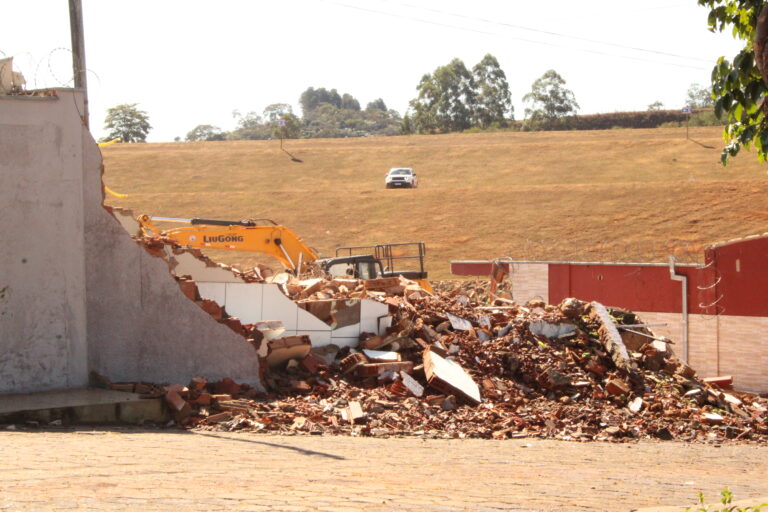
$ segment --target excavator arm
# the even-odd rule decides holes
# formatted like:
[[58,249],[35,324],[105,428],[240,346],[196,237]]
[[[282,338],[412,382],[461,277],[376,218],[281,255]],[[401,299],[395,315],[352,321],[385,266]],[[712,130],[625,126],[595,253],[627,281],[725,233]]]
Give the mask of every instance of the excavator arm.
[[[346,247],[337,250],[337,258],[331,258],[320,261],[318,254],[311,248],[292,230],[269,219],[253,219],[234,221],[191,218],[177,218],[142,215],[137,218],[143,235],[151,237],[166,237],[183,246],[205,249],[219,249],[262,253],[272,256],[279,260],[286,270],[298,275],[311,271],[314,262],[327,271],[329,266],[345,263],[356,277],[363,279],[401,275],[417,281],[424,290],[433,293],[424,270],[424,258],[425,250],[423,242],[399,244],[382,244],[374,246]],[[398,271],[394,269],[394,260],[418,260],[419,271]],[[414,246],[418,248],[417,256],[394,256],[394,249],[405,246]],[[187,226],[164,230],[159,229],[152,221],[189,224]],[[354,250],[364,250],[366,255],[354,255]],[[346,257],[340,257],[340,251],[348,253]],[[387,265],[386,269],[382,268],[382,263]]]
[[[268,219],[233,221],[202,219],[185,219],[142,215],[137,218],[143,233],[148,236],[160,236],[170,238],[181,245],[204,249],[221,249],[262,253],[275,257],[288,270],[298,275],[309,270],[309,264],[319,259],[317,253],[305,243],[295,232]],[[152,221],[183,223],[190,225],[161,231]],[[258,221],[263,221],[267,225],[259,225]]]

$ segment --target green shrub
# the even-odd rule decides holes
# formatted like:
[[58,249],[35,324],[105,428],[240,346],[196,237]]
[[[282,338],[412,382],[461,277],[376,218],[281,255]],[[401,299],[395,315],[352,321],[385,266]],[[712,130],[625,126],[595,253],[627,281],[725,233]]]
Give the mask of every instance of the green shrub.
[[722,508],[715,509],[711,509],[710,505],[706,505],[703,493],[700,490],[698,493],[699,507],[695,509],[687,507],[684,512],[760,512],[764,507],[768,507],[768,504],[761,504],[754,507],[749,506],[745,508],[731,505],[733,499],[733,494],[727,486],[721,493],[720,491]]

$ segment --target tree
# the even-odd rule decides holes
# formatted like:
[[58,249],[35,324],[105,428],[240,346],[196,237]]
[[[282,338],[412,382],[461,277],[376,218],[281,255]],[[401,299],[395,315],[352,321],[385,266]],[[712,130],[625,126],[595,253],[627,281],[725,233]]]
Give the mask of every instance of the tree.
[[441,132],[460,131],[470,127],[475,103],[474,81],[472,75],[460,59],[454,59],[447,65],[439,67],[431,74],[424,74],[417,88],[419,97],[410,101],[410,105],[413,110],[412,122],[416,130],[420,132]]
[[533,126],[540,126],[543,120],[551,129],[555,120],[570,115],[575,115],[579,107],[572,91],[564,87],[567,82],[554,70],[549,70],[532,84],[532,91],[523,97],[523,102],[531,102],[531,108],[526,108],[525,114]]
[[187,133],[185,139],[187,142],[202,141],[221,141],[226,140],[226,134],[222,132],[220,128],[209,124],[197,125],[194,129]]
[[235,110],[232,114],[237,121],[237,128],[228,134],[228,139],[233,140],[263,140],[271,137],[271,130],[270,126],[264,123],[261,116],[254,112],[249,112],[243,116],[239,111]]
[[276,104],[271,104],[266,107],[263,112],[263,115],[267,123],[268,122],[273,123],[280,119],[287,114],[292,114],[292,108],[289,104],[281,103],[274,103]]
[[349,94],[345,93],[341,99],[341,104],[340,108],[349,110],[360,111],[361,109],[359,101]]
[[695,108],[705,108],[714,106],[714,101],[712,97],[712,93],[710,88],[703,88],[698,84],[692,84],[688,90],[685,104],[690,107]]
[[496,58],[490,54],[486,54],[482,60],[473,67],[473,74],[475,89],[475,103],[473,111],[473,124],[482,128],[487,128],[493,123],[498,123],[502,126],[506,125],[507,114],[514,120],[514,111],[511,101],[511,95],[505,73],[500,67]]
[[319,106],[324,103],[328,103],[338,108],[342,108],[342,99],[335,88],[329,91],[324,88],[315,89],[310,87],[302,93],[299,100],[301,105],[303,114],[305,117],[313,111]]
[[282,103],[268,105],[263,112],[264,117],[271,126],[272,138],[298,138],[301,131],[301,123],[297,116],[293,114],[291,105]]
[[368,103],[366,107],[366,111],[371,112],[369,111],[375,110],[388,111],[387,107],[383,99],[379,98]]
[[414,132],[410,116],[407,112],[403,117],[401,122],[400,127],[401,134],[406,135],[410,135]]
[[662,102],[658,100],[648,105],[647,110],[652,111],[658,111],[663,110],[663,106],[664,107]]
[[[356,137],[376,135],[396,135],[400,133],[400,114],[393,110],[388,110],[383,100],[379,98],[368,104],[365,111],[361,110],[360,102],[351,94],[345,93],[340,95],[336,89],[327,90],[323,88],[316,89],[309,87],[301,95],[299,99],[303,113],[301,121],[298,125],[301,137],[323,137],[327,138],[340,137]],[[291,125],[287,121],[286,128]]]
[[698,0],[698,4],[710,8],[708,21],[711,32],[722,31],[729,28],[734,37],[744,41],[744,46],[731,62],[723,57],[719,58],[712,72],[712,95],[715,100],[714,107],[716,116],[726,121],[724,137],[728,143],[721,154],[721,160],[724,166],[728,159],[738,154],[742,146],[748,148],[754,144],[759,161],[765,162],[768,158],[768,102],[763,101],[768,91],[768,8],[762,0]]
[[108,130],[107,140],[118,138],[124,143],[145,142],[147,135],[151,129],[148,116],[145,111],[138,110],[136,102],[135,104],[122,104],[108,109],[104,128]]

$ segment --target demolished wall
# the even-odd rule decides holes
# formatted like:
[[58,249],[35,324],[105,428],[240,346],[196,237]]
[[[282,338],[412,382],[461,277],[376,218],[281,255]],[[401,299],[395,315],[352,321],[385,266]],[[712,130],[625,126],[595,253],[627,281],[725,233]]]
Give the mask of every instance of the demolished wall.
[[198,374],[213,380],[227,376],[260,387],[258,354],[244,337],[216,321],[181,292],[164,259],[149,253],[131,238],[116,218],[103,208],[102,155],[80,119],[83,98],[79,91],[61,89],[51,98],[0,97],[0,199],[3,206],[0,240],[9,240],[0,251],[0,291],[0,313],[13,320],[0,322],[0,392],[24,392],[86,385],[89,371],[106,374],[116,380],[167,382],[188,380]]

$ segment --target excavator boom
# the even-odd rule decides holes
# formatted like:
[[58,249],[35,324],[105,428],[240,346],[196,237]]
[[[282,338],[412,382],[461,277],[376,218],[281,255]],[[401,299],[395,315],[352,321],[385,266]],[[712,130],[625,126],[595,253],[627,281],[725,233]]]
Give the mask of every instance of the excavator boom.
[[[300,237],[290,229],[267,219],[258,219],[268,222],[268,225],[258,225],[256,220],[234,221],[203,219],[187,219],[142,215],[137,219],[145,235],[169,237],[181,245],[204,249],[220,249],[263,253],[275,257],[287,269],[299,274],[309,270],[308,265],[319,258],[316,252],[304,243]],[[191,225],[162,231],[154,225],[153,221],[186,223]]]
[[[337,250],[337,257],[320,261],[318,254],[311,248],[292,230],[269,219],[251,219],[236,221],[190,218],[177,218],[142,215],[137,218],[144,235],[167,237],[184,246],[205,249],[219,249],[263,253],[274,257],[280,261],[284,268],[297,275],[313,271],[312,264],[316,262],[325,271],[332,274],[331,267],[340,267],[347,270],[349,275],[364,279],[401,275],[418,281],[422,288],[432,293],[424,267],[425,248],[423,242],[400,244],[382,244],[374,246],[346,247]],[[419,271],[399,271],[394,268],[394,260],[410,260],[418,260]],[[416,256],[394,256],[393,248],[412,246],[419,248]],[[164,230],[160,230],[152,221],[189,224],[187,226]],[[365,250],[366,255],[354,255],[354,250]],[[340,257],[340,251],[346,251],[347,257]],[[383,262],[388,268],[382,267]]]

